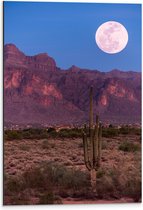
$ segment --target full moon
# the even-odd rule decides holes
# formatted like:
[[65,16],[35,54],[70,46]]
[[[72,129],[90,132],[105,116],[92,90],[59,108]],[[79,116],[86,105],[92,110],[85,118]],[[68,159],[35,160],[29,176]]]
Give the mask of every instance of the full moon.
[[128,33],[126,29],[123,25],[118,22],[114,21],[108,21],[99,26],[99,27],[96,32],[95,37],[96,42],[99,48],[103,51],[107,53],[112,54],[117,53],[123,50],[126,46],[128,42]]

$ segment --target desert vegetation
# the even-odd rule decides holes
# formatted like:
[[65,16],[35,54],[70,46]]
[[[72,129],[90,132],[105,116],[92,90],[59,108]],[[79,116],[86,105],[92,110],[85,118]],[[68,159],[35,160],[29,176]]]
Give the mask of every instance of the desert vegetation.
[[[7,140],[13,140],[32,139],[42,139],[47,138],[45,139],[56,138],[71,138],[69,139],[76,138],[82,138],[82,136],[83,128],[77,128],[79,127],[71,128],[65,128],[61,129],[58,131],[53,127],[49,127],[51,128],[45,128],[41,129],[35,128],[31,128],[20,130],[5,130],[4,133],[4,139]],[[130,127],[126,126],[122,126],[121,128],[114,127],[104,127],[103,125],[102,130],[102,136],[106,138],[112,138],[117,137],[123,135],[132,135],[141,136],[141,128]],[[89,133],[86,134],[89,136]]]
[[[84,163],[83,144],[80,132],[81,132],[81,128],[71,129],[66,129],[57,132],[54,128],[49,131],[45,129],[38,130],[34,129],[28,129],[17,131],[5,131],[4,152],[4,205],[13,204],[55,204],[83,202],[87,203],[98,202],[98,200],[104,201],[104,200],[113,202],[113,200],[119,202],[137,202],[141,201],[141,129],[130,129],[125,126],[125,127],[121,129],[113,128],[103,128],[102,147],[101,166],[97,172],[96,187],[97,193],[95,194],[91,186],[90,178],[90,174]],[[117,131],[118,129],[117,135],[111,135],[111,129]],[[73,130],[75,135],[73,138]]]

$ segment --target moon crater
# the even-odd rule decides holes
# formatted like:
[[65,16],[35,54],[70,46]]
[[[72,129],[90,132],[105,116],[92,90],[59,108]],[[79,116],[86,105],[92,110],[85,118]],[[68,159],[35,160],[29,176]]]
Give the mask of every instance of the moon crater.
[[97,29],[95,36],[95,39],[98,46],[101,50],[107,53],[112,54],[117,53],[123,50],[126,46],[128,42],[128,33],[126,29],[123,25],[118,22],[113,21],[109,21],[104,23]]

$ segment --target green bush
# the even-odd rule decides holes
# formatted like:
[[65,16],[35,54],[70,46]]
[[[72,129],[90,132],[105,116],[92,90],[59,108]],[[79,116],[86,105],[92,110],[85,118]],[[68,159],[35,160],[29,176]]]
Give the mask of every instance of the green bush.
[[48,177],[50,178],[52,184],[53,183],[55,184],[53,185],[64,187],[62,188],[78,190],[82,188],[84,188],[89,186],[89,179],[88,175],[79,170],[67,169],[65,166],[56,164],[51,162],[52,163],[47,164],[45,168],[44,166],[44,173],[48,173]]
[[119,130],[117,128],[113,128],[112,127],[108,128],[103,128],[102,135],[103,137],[110,138],[115,137],[119,135]]
[[121,127],[119,130],[120,134],[124,134],[125,135],[130,133],[130,131],[129,127]]
[[47,132],[49,133],[54,132],[56,132],[56,129],[53,127],[49,127]]
[[89,174],[83,172],[78,170],[70,169],[66,168],[65,166],[61,165],[51,162],[46,162],[42,163],[40,167],[32,169],[29,170],[23,173],[21,177],[17,178],[15,177],[5,182],[6,191],[12,192],[15,193],[26,190],[27,189],[34,189],[39,192],[45,197],[40,198],[43,199],[48,199],[49,194],[45,194],[45,192],[49,193],[54,191],[55,188],[56,192],[63,190],[68,194],[70,190],[75,193],[78,191],[82,191],[90,187],[90,181]]
[[141,198],[141,178],[140,169],[139,169],[136,167],[130,168],[132,167],[126,167],[126,163],[124,163],[123,166],[118,165],[120,166],[110,168],[97,173],[97,186],[96,184],[98,197],[100,199],[109,199],[114,198],[119,199],[123,197],[125,197],[132,198],[135,202],[139,202]]
[[97,171],[96,177],[97,175],[97,179],[103,177],[105,175],[105,171],[101,168]]
[[22,133],[20,131],[12,130],[9,130],[5,131],[5,137],[8,141],[9,140],[22,139]]
[[24,129],[22,132],[23,138],[30,139],[43,139],[48,137],[48,135],[46,129],[31,128],[27,129]]
[[142,183],[141,185],[141,180],[133,177],[133,178],[128,180],[125,185],[125,188],[123,192],[124,192],[124,196],[127,196],[133,198],[134,202],[138,202],[140,201],[141,203],[141,189]]
[[131,142],[125,141],[121,143],[119,147],[119,150],[121,150],[125,152],[132,152],[139,151],[140,150],[140,146],[137,144]]
[[24,189],[23,182],[23,181],[18,178],[14,177],[12,178],[7,178],[6,182],[5,180],[6,184],[6,188],[5,191],[6,193],[11,192],[19,192]]
[[59,137],[58,136],[58,133],[55,131],[50,131],[52,132],[48,133],[48,137],[55,138]]
[[120,134],[127,135],[129,134],[134,135],[141,135],[141,128],[138,128],[126,126],[122,126],[119,130]]
[[41,196],[40,197],[39,204],[62,204],[62,202],[60,198],[58,196],[54,195],[55,194],[51,191],[52,192],[47,192],[45,193]]
[[33,169],[32,169],[28,171],[26,171],[23,175],[23,182],[24,188],[43,189],[41,188],[46,189],[47,189],[47,188],[49,184],[47,174],[45,174],[39,169],[41,168],[35,168]]
[[77,128],[72,128],[74,129],[61,129],[58,133],[59,137],[68,138],[75,138],[82,137],[82,130]]

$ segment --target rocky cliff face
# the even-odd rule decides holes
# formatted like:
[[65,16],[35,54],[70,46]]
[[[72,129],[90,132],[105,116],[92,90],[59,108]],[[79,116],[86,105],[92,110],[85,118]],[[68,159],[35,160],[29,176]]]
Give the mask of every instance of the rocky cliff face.
[[4,46],[4,110],[5,114],[4,119],[6,122],[21,123],[25,124],[30,123],[59,124],[73,124],[77,123],[82,124],[88,120],[89,96],[89,88],[92,84],[94,91],[94,112],[99,114],[103,122],[118,123],[129,123],[140,122],[141,116],[141,74],[134,72],[124,72],[116,70],[106,73],[84,69],[73,66],[70,69],[62,70],[56,66],[56,62],[48,54],[43,53],[33,56],[27,56],[23,53],[13,44],[8,44]]

